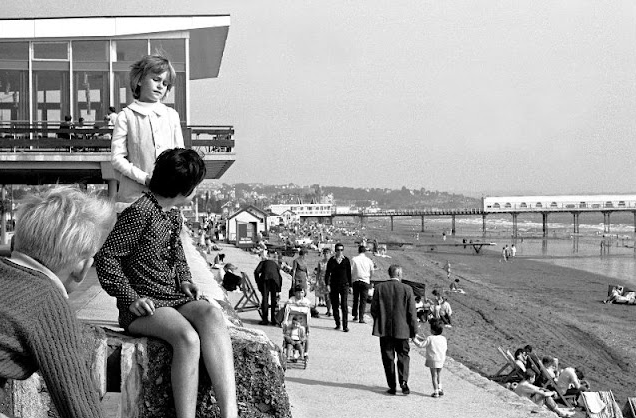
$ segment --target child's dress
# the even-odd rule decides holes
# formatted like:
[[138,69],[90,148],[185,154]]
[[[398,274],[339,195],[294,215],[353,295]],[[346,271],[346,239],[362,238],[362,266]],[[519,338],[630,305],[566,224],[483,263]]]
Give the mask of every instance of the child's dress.
[[138,316],[129,311],[129,306],[142,296],[152,300],[156,308],[165,307],[178,307],[195,299],[183,293],[180,286],[183,281],[191,282],[191,276],[179,236],[182,226],[180,212],[174,209],[166,213],[160,206],[152,193],[146,192],[140,198],[122,212],[103,246],[95,257],[95,263],[100,283],[109,295],[116,297],[119,311],[119,323],[125,330]]
[[426,367],[433,368],[443,368],[444,363],[446,358],[447,344],[446,338],[442,335],[429,335],[425,341],[421,346],[426,349],[426,359],[425,363]]

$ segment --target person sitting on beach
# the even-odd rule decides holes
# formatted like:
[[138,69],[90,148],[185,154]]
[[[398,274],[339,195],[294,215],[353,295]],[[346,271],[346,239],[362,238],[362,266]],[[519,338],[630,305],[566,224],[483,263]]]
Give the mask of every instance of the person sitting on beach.
[[547,407],[551,411],[555,413],[560,417],[570,417],[574,415],[574,411],[564,408],[559,408],[553,398],[557,392],[545,390],[535,385],[534,384],[536,376],[535,372],[531,368],[525,371],[524,379],[518,383],[514,390],[517,395],[531,399],[534,402],[538,405]]
[[243,277],[238,275],[234,272],[238,270],[236,266],[231,263],[227,263],[223,268],[224,272],[222,283],[223,288],[229,291],[233,291],[237,290],[240,286]]
[[515,362],[524,373],[526,370],[526,366],[527,358],[524,349],[520,348],[515,351],[515,355],[514,356]]
[[451,307],[447,300],[444,296],[437,294],[437,304],[432,307],[433,316],[437,319],[440,319],[444,325],[444,326],[449,328],[452,327],[452,323],[451,319],[452,311]]
[[624,291],[622,286],[616,286],[612,289],[611,293],[606,300],[602,301],[606,304],[608,303],[625,304],[636,304],[636,292],[627,292],[627,294],[623,294]]
[[556,381],[557,387],[562,394],[569,395],[574,395],[578,396],[583,391],[589,390],[589,383],[582,380],[584,377],[584,373],[579,368],[567,367],[561,370],[558,378]]
[[114,208],[110,203],[67,186],[54,188],[40,195],[28,196],[20,205],[15,233],[12,239],[12,251],[9,257],[0,259],[0,367],[0,388],[7,379],[24,380],[38,371],[46,383],[46,390],[59,415],[68,418],[99,418],[104,416],[100,404],[98,388],[94,386],[89,368],[90,354],[82,340],[82,328],[68,302],[68,295],[83,281],[93,263],[93,258],[115,221]]
[[460,281],[459,278],[456,278],[450,285],[450,290],[451,292],[464,294],[465,292],[463,289],[458,287],[459,281]]

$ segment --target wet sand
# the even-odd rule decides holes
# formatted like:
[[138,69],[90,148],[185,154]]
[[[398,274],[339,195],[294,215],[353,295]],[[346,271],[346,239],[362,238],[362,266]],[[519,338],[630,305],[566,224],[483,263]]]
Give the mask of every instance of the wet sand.
[[[539,357],[549,355],[559,358],[561,367],[576,366],[582,368],[593,390],[612,390],[620,406],[624,405],[627,396],[634,396],[636,392],[636,340],[634,333],[636,306],[603,304],[608,284],[620,283],[615,279],[518,257],[507,263],[501,262],[500,249],[475,255],[471,247],[438,247],[433,251],[425,247],[404,246],[400,249],[389,249],[388,254],[391,258],[371,257],[377,262],[379,277],[387,277],[386,270],[391,263],[403,265],[406,279],[426,283],[428,296],[435,287],[447,291],[450,283],[443,268],[447,260],[452,264],[452,279],[458,278],[466,294],[446,293],[453,310],[453,328],[446,328],[444,334],[448,339],[448,355],[484,376],[493,375],[505,362],[497,350],[498,345],[511,351],[530,343]],[[371,239],[376,236],[381,243],[387,241],[415,241],[381,229],[367,229],[364,234]],[[357,255],[357,246],[352,237],[335,237],[346,245],[345,254],[350,257]],[[440,235],[432,237],[430,233],[420,235],[420,243],[442,242]],[[318,256],[312,255],[308,261],[311,268]]]

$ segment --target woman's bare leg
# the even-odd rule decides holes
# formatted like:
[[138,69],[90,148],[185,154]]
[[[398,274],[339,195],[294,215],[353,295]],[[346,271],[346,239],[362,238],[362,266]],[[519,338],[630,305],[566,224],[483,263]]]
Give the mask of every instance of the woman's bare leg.
[[157,308],[152,316],[145,316],[137,319],[129,326],[129,331],[134,334],[160,338],[169,343],[173,350],[173,358],[171,368],[171,380],[177,418],[195,418],[199,372],[199,363],[201,348],[198,333],[183,315],[173,308],[165,308]]
[[188,319],[198,332],[201,343],[201,353],[207,370],[211,380],[220,409],[222,418],[238,418],[238,410],[236,398],[236,384],[232,346],[228,330],[221,310],[204,300],[200,300],[187,303],[178,309],[181,314]]

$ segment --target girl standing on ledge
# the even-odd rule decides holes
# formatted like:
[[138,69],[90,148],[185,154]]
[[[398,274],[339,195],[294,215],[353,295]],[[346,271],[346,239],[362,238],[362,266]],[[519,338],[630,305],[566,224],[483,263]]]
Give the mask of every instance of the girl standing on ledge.
[[178,112],[160,102],[171,89],[176,79],[176,73],[169,60],[159,55],[149,55],[133,64],[130,71],[130,87],[135,100],[120,112],[115,123],[111,148],[111,161],[118,175],[119,187],[116,199],[116,209],[120,212],[147,191],[156,158],[165,150],[175,148],[185,148]]

